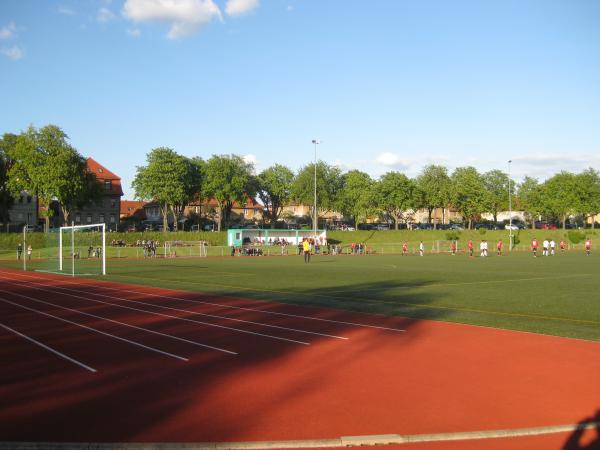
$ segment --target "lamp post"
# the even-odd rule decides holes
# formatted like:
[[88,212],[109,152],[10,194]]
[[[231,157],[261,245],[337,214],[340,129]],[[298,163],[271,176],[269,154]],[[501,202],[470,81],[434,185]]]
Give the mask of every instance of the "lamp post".
[[513,246],[512,221],[512,203],[511,180],[511,166],[512,160],[508,160],[508,189],[509,211],[509,251],[512,251]]
[[321,143],[321,141],[313,138],[312,142],[314,145],[315,150],[314,155],[314,194],[313,229],[315,240],[316,238],[318,225],[317,206],[317,145]]

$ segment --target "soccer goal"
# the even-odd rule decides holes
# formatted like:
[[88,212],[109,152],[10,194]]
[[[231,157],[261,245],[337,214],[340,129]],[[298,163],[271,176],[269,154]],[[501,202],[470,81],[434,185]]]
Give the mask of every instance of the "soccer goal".
[[208,244],[206,241],[190,241],[177,240],[173,241],[165,241],[164,246],[164,255],[166,258],[185,257],[206,257]]
[[66,274],[83,276],[106,275],[106,228],[104,223],[100,224],[78,225],[60,227],[58,239],[58,272]]

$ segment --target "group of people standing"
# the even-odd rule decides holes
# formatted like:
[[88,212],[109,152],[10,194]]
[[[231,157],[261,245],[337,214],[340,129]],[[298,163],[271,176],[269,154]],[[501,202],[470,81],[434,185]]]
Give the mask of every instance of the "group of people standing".
[[[20,260],[23,256],[23,245],[20,243],[18,243],[17,248],[17,259]],[[29,244],[26,251],[27,253],[27,259],[30,260],[31,260],[32,256],[32,246],[30,245]]]

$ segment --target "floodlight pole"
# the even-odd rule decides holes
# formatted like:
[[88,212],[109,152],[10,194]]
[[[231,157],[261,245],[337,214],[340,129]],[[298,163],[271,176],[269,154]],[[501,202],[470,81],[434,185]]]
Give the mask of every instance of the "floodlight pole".
[[509,211],[509,251],[512,251],[513,246],[512,221],[512,201],[511,178],[511,166],[512,160],[508,160],[508,189]]
[[318,139],[313,139],[312,142],[315,148],[314,157],[314,200],[313,223],[313,230],[315,238],[316,239],[318,225],[317,206],[317,145],[321,143]]

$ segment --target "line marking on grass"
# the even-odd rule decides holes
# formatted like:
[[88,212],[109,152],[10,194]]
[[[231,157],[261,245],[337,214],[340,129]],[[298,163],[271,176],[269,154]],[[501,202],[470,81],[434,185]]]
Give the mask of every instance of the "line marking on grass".
[[[234,355],[238,353],[217,347],[216,347],[179,337],[149,329],[129,324],[115,320],[67,307],[28,296],[23,294],[15,293],[1,289],[0,291],[28,299],[32,301],[45,304],[87,316],[107,321],[131,328],[158,335],[205,348]],[[19,286],[23,286],[23,283],[5,282],[6,283]],[[36,289],[47,292],[51,292],[50,291],[29,286],[29,288]],[[98,301],[90,299],[92,301],[111,305],[111,303]],[[78,296],[78,298],[86,299],[86,298]],[[0,279],[5,280],[7,279],[0,277]]]
[[121,341],[152,351],[180,360],[187,362],[190,361],[186,358],[145,345],[138,342],[134,341],[104,332],[103,331],[56,316],[31,308],[10,301],[0,297],[0,301],[40,314],[49,317],[74,325]]
[[60,352],[40,342],[5,325],[0,322],[0,327],[1,327],[29,341],[51,352],[56,355],[69,361],[93,373],[97,372],[97,370],[83,363]]
[[[207,284],[234,289],[259,292],[281,294],[291,296],[298,296],[315,297],[340,300],[352,302],[366,302],[380,304],[386,304],[398,306],[408,306],[413,308],[428,309],[437,309],[484,314],[524,318],[567,322],[600,325],[600,321],[580,319],[574,319],[533,314],[513,313],[467,308],[453,307],[437,305],[426,305],[414,303],[395,301],[378,300],[364,297],[346,297],[313,293],[308,293],[254,288],[242,286],[229,285],[218,283],[201,283],[189,282],[195,284]],[[175,282],[172,280],[142,277],[137,276],[131,278],[153,279],[170,282]],[[383,327],[372,326],[373,327],[387,329]],[[188,282],[178,282],[184,284]],[[116,276],[121,277],[121,275]]]
[[234,442],[172,443],[98,443],[88,442],[84,443],[64,442],[0,442],[0,448],[10,448],[14,450],[29,450],[36,449],[52,450],[79,449],[83,448],[101,450],[142,450],[162,450],[166,449],[175,450],[225,450],[297,449],[320,448],[342,448],[379,445],[397,445],[402,444],[500,439],[539,436],[589,430],[600,427],[600,422],[591,421],[575,424],[526,428],[445,433],[408,435],[393,434],[379,435],[345,436],[335,438],[296,440]]

